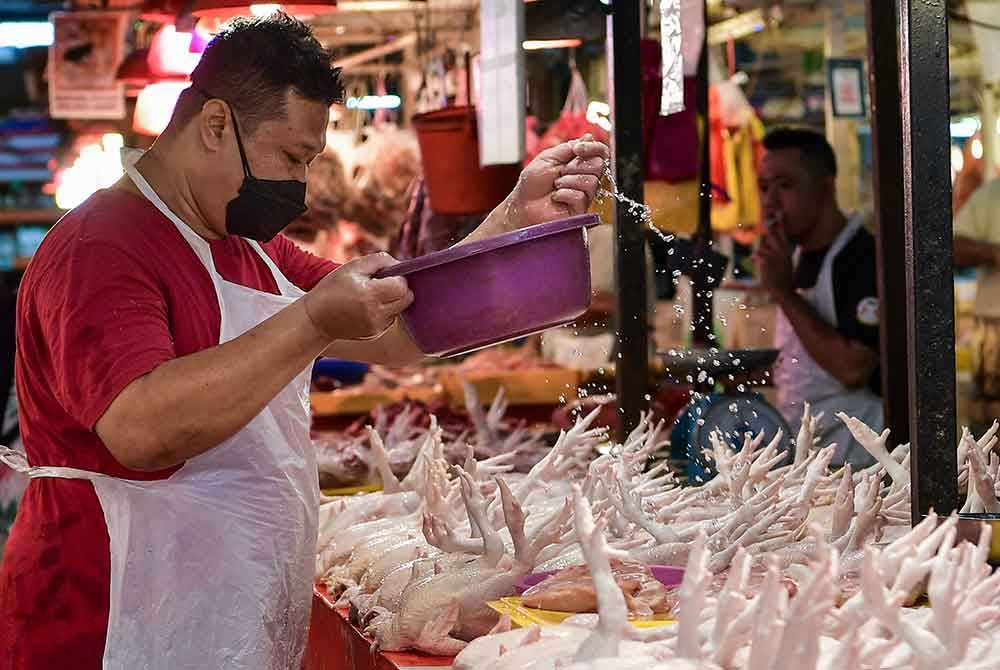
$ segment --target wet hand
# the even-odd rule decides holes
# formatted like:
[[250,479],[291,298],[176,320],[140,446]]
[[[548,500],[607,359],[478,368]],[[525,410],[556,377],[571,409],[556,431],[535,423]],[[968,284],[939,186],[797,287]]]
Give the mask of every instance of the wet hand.
[[566,142],[541,152],[522,172],[518,184],[507,200],[507,227],[519,228],[542,223],[559,218],[585,213],[596,196],[601,180],[607,169],[610,152],[606,145],[593,139],[589,134],[575,140]]
[[403,277],[377,279],[373,276],[381,270],[396,265],[397,261],[388,254],[380,253],[363,257],[344,265],[328,275],[303,298],[307,314],[318,331],[330,340],[361,340],[377,338],[388,330],[395,322],[399,314],[412,304],[413,295]]

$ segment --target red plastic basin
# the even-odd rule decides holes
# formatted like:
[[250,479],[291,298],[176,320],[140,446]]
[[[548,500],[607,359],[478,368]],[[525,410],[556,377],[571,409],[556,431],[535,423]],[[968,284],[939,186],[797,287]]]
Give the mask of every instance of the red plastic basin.
[[572,322],[586,311],[591,301],[591,281],[587,229],[600,223],[595,215],[582,215],[534,226],[492,238],[454,247],[400,263],[379,273],[378,277],[405,276],[415,297],[414,303],[400,317],[420,351],[430,356],[454,356],[519,338]]

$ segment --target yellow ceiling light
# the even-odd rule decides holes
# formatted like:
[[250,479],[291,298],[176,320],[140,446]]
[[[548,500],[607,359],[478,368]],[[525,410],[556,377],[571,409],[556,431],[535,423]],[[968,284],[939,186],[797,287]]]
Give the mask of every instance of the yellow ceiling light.
[[579,47],[582,43],[582,39],[572,38],[567,39],[533,40],[527,40],[522,43],[523,49],[528,50],[556,49],[563,48],[572,48]]

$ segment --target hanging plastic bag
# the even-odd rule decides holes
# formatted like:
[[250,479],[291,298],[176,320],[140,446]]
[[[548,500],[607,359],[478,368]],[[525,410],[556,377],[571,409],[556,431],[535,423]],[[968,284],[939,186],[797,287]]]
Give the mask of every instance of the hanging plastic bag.
[[529,162],[540,152],[570,140],[576,139],[589,132],[596,139],[606,143],[610,141],[609,133],[599,126],[587,120],[587,110],[590,100],[589,94],[582,76],[575,66],[571,65],[572,76],[567,98],[559,118],[555,121],[541,137],[535,152],[528,152],[525,162]]

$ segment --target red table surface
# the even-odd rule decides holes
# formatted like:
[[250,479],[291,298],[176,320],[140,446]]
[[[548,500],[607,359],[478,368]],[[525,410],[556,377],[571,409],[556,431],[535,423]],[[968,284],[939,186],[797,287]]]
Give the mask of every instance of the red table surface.
[[372,641],[348,621],[346,609],[334,609],[332,601],[327,597],[326,587],[317,585],[314,589],[314,596],[306,658],[304,670],[397,670],[416,667],[451,667],[452,657],[431,656],[418,653],[396,652],[371,652]]

